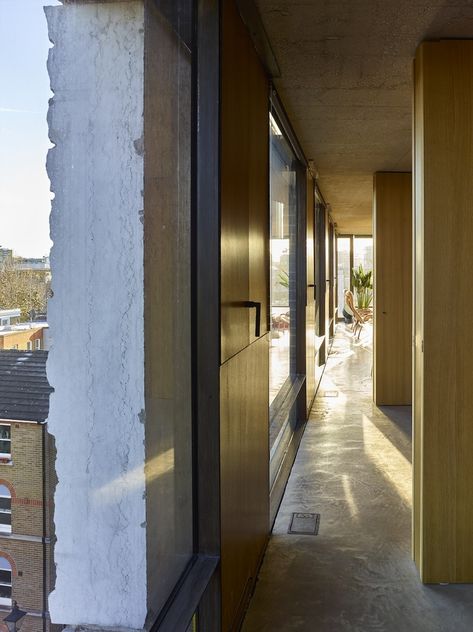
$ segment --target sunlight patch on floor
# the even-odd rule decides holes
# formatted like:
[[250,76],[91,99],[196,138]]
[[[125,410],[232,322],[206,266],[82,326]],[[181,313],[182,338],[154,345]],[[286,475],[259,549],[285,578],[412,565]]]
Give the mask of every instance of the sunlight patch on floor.
[[409,507],[412,506],[412,471],[410,462],[404,456],[378,428],[373,423],[367,415],[363,414],[362,421],[364,448],[365,452],[370,459],[376,466],[379,471],[391,484],[395,489],[401,498]]

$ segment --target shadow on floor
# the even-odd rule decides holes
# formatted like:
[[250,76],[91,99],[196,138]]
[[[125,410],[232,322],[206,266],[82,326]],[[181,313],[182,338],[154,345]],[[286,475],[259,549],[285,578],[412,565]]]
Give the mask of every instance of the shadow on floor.
[[[361,342],[354,341],[351,333],[339,326],[320,391],[337,391],[337,396],[317,398],[278,514],[253,598],[243,626],[243,632],[289,632],[293,631],[322,632],[471,632],[473,628],[473,586],[425,586],[420,583],[416,569],[411,559],[411,468],[410,407],[376,407],[372,401],[371,364],[372,356],[369,332],[363,332]],[[289,535],[287,531],[293,511],[317,512],[321,515],[319,536]]]

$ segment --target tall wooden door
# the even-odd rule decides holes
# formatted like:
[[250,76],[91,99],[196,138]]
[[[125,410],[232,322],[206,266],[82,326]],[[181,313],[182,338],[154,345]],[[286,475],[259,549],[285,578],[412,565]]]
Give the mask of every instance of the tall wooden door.
[[220,370],[221,534],[222,630],[226,632],[238,629],[264,551],[269,531],[269,416],[268,407],[269,385],[269,326],[268,307],[269,285],[269,223],[268,219],[269,163],[268,80],[233,0],[223,3],[222,38],[221,113],[221,366]]

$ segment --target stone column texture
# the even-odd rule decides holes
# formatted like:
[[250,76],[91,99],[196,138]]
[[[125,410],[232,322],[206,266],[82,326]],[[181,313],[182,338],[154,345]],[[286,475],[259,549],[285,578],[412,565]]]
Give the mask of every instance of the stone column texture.
[[52,93],[48,118],[52,148],[48,153],[47,166],[54,196],[50,221],[53,246],[51,257],[53,297],[48,307],[51,341],[47,376],[55,391],[51,398],[49,428],[56,440],[58,485],[55,496],[55,513],[57,581],[50,598],[51,621],[72,626],[95,626],[115,629],[142,629],[147,614],[144,449],[143,231],[143,115],[144,15],[143,1],[80,3],[45,8],[52,45],[48,61]]

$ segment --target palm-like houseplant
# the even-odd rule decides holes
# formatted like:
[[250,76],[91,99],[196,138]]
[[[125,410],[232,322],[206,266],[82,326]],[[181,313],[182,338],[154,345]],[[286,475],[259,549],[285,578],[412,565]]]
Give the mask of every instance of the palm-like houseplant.
[[357,270],[355,267],[352,272],[352,280],[356,295],[357,305],[360,308],[367,308],[371,305],[373,294],[372,271],[365,272],[361,263],[360,264]]

